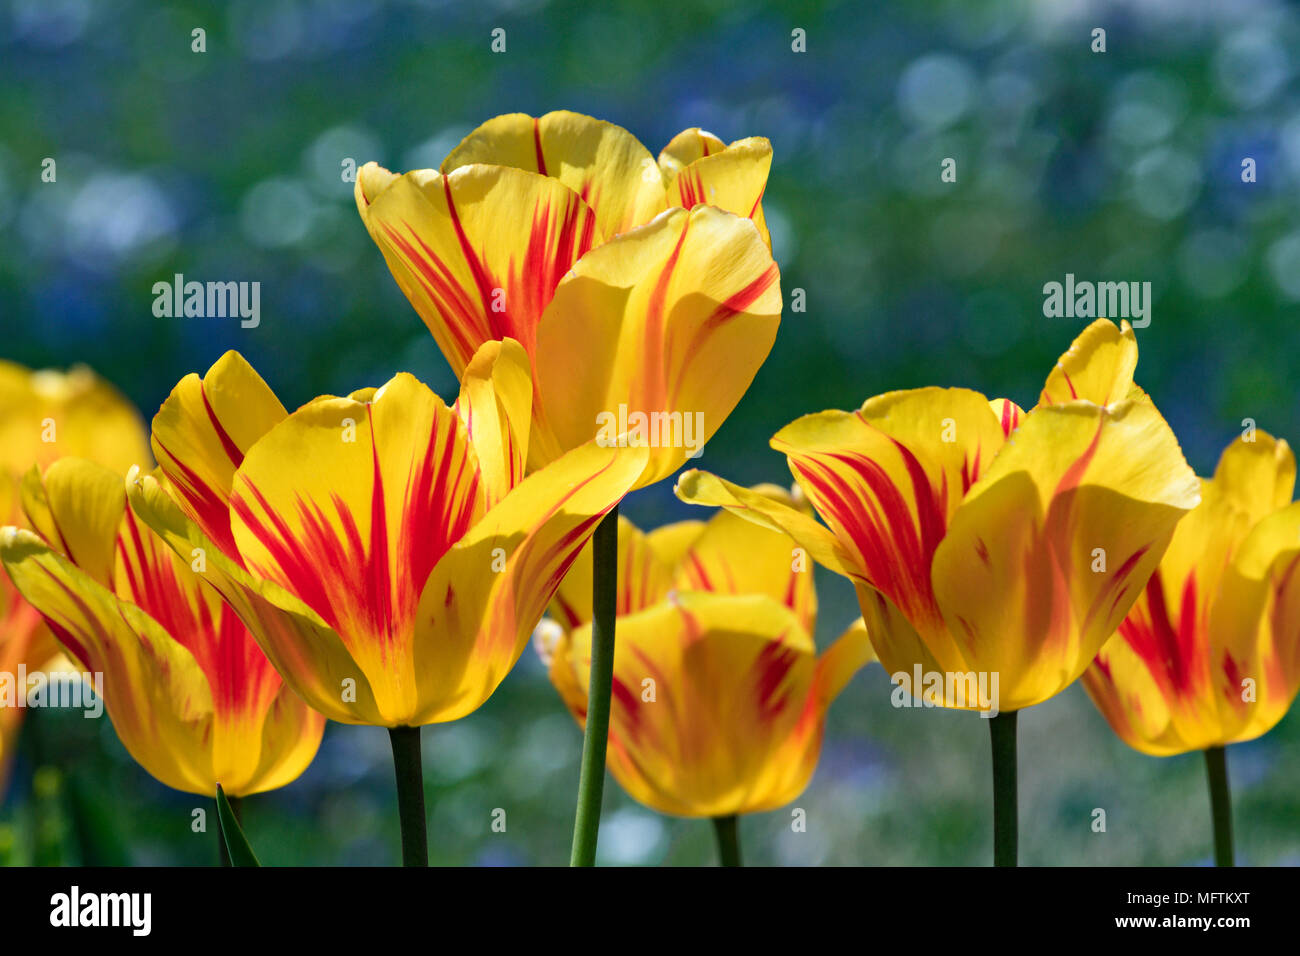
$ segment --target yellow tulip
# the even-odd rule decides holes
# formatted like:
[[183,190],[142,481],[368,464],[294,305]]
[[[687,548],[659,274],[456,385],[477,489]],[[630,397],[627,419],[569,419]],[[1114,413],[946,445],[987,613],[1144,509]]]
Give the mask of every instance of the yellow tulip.
[[1259,737],[1276,725],[1287,712],[1300,689],[1300,502],[1292,502],[1296,471],[1295,457],[1287,443],[1259,431],[1235,441],[1224,450],[1213,477],[1201,480],[1201,503],[1179,524],[1160,565],[1123,622],[1084,675],[1084,686],[1117,735],[1137,751],[1160,756],[1218,747]]
[[578,114],[558,111],[536,119],[518,113],[497,117],[472,132],[438,170],[418,170],[399,176],[369,162],[361,169],[354,187],[358,211],[393,274],[459,377],[482,343],[511,337],[523,344],[533,371],[534,396],[530,467],[539,467],[595,438],[643,443],[652,450],[639,487],[673,473],[714,434],[742,396],[773,345],[781,310],[779,271],[772,260],[760,203],[772,154],[767,140],[751,139],[724,146],[712,135],[691,129],[675,138],[658,161],[625,129]]
[[[812,572],[790,538],[721,512],[708,522],[682,522],[644,534],[627,520],[619,520],[619,592],[608,766],[617,780],[638,801],[660,812],[689,817],[724,817],[767,810],[789,803],[805,789],[817,763],[827,708],[857,670],[873,658],[861,621],[819,657],[811,638],[817,609]],[[555,625],[538,629],[538,644],[553,683],[580,724],[585,724],[591,651],[591,556],[588,548],[562,586],[553,607]],[[766,485],[752,492],[791,502],[782,490]]]
[[134,758],[160,782],[182,791],[211,796],[219,783],[234,797],[282,787],[298,777],[316,755],[325,722],[287,689],[238,619],[182,558],[146,527],[127,503],[122,476],[83,459],[63,457],[42,472],[35,467],[23,481],[23,508],[36,533],[10,526],[0,532],[0,557],[20,594],[40,612],[62,646],[84,672],[102,680],[103,702],[122,742]]
[[[119,392],[82,365],[67,372],[48,370],[33,371],[11,362],[0,360],[0,524],[19,524],[22,520],[18,481],[34,465],[44,468],[63,455],[80,456],[124,473],[132,465],[149,463],[147,439],[141,417]],[[52,634],[43,626],[39,613],[23,600],[6,575],[0,575],[0,673],[16,675],[21,667],[29,674],[67,669]],[[25,709],[0,707],[0,796],[4,790]]]
[[1133,331],[1102,319],[1089,326],[1060,359],[1032,411],[964,389],[926,388],[893,392],[870,399],[856,412],[830,411],[803,417],[780,431],[772,440],[826,525],[794,509],[698,470],[681,475],[676,492],[686,502],[723,506],[753,521],[787,532],[816,560],[854,581],[873,648],[891,675],[946,678],[926,699],[944,706],[981,710],[959,675],[997,676],[996,709],[1010,713],[1048,699],[1077,679],[1118,626],[1157,566],[1179,519],[1199,501],[1198,483],[1166,422],[1132,378],[1138,354]]
[[199,551],[206,557],[203,575],[231,604],[287,684],[320,713],[342,723],[408,727],[457,719],[480,707],[512,668],[565,571],[604,514],[619,501],[644,467],[645,455],[585,445],[525,479],[531,389],[526,355],[517,341],[486,343],[466,368],[459,398],[452,407],[407,373],[346,398],[322,397],[289,414],[251,366],[234,351],[223,356],[202,379],[192,373],[177,385],[153,421],[153,448],[175,495],[149,477],[128,488],[133,508],[183,557]]

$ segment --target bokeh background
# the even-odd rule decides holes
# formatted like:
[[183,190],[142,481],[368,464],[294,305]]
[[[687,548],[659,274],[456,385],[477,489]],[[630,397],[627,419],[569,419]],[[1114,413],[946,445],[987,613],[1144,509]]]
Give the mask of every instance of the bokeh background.
[[[233,348],[243,351],[289,405],[413,372],[449,397],[455,380],[360,224],[341,161],[375,159],[392,169],[434,167],[473,125],[500,112],[571,108],[624,124],[655,152],[679,129],[699,124],[727,140],[763,134],[776,153],[764,205],[785,290],[805,289],[807,312],[786,312],[776,348],[745,399],[707,449],[702,465],[741,482],[790,479],[767,437],[793,417],[904,386],[965,385],[1031,405],[1050,367],[1084,322],[1043,317],[1043,284],[1065,278],[1151,281],[1152,324],[1140,332],[1139,379],[1171,422],[1192,465],[1204,475],[1247,418],[1295,443],[1300,437],[1300,203],[1300,15],[1292,5],[1264,0],[1144,0],[1140,2],[625,2],[597,5],[570,0],[238,0],[220,4],[114,0],[10,0],[0,16],[0,356],[38,367],[90,363],[151,416],[176,380]],[[876,665],[857,678],[832,709],[822,763],[804,796],[807,832],[792,833],[789,808],[741,821],[747,859],[764,864],[986,864],[991,854],[987,727],[974,715],[890,707],[888,677]],[[1078,686],[1021,716],[1021,857],[1026,864],[1206,864],[1210,851],[1208,802],[1200,756],[1149,759],[1119,743]],[[437,864],[557,864],[567,861],[581,738],[530,650],[496,695],[470,718],[425,730],[432,855]],[[106,720],[31,711],[15,775],[0,810],[0,860],[211,864],[215,835],[190,832],[191,810],[204,801],[164,789],[130,761]],[[246,802],[245,828],[266,863],[392,864],[398,849],[389,745],[382,730],[331,725],[316,763],[292,787]],[[1240,860],[1255,864],[1300,863],[1300,716],[1294,713],[1266,738],[1230,749]],[[605,863],[694,864],[714,859],[711,827],[642,810],[610,783],[599,853]],[[151,286],[178,273],[194,279],[261,282],[261,327],[243,330],[236,319],[155,319]],[[675,501],[667,481],[628,499],[623,511],[643,526],[702,514]],[[822,644],[858,613],[848,584],[819,575]],[[957,159],[957,183],[940,182],[942,158]],[[57,182],[40,182],[43,158],[57,160]],[[1092,28],[1106,29],[1106,53],[1090,51]],[[192,29],[206,29],[207,53],[191,52]],[[1258,182],[1242,183],[1242,158],[1256,160]],[[507,810],[507,832],[491,832],[493,809]],[[806,30],[807,52],[791,52],[792,29]],[[489,51],[495,27],[506,30],[506,53]],[[1107,832],[1092,832],[1093,808],[1107,810]]]

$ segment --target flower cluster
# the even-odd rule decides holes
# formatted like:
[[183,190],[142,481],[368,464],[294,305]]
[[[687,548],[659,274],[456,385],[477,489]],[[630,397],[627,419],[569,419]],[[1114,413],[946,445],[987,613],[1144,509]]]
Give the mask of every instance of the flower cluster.
[[[354,195],[362,222],[460,382],[452,405],[403,371],[379,386],[311,400],[290,412],[246,359],[233,351],[176,384],[146,430],[124,399],[85,369],[63,375],[0,364],[0,629],[0,672],[69,668],[101,676],[105,707],[126,749],[153,777],[182,792],[239,797],[291,784],[314,758],[327,720],[390,729],[406,863],[427,859],[418,727],[468,716],[493,695],[533,638],[560,699],[586,733],[573,861],[592,862],[605,763],[629,795],[661,813],[716,820],[725,862],[738,862],[735,817],[787,805],[810,785],[829,707],[860,669],[877,660],[908,695],[929,705],[982,712],[994,734],[998,862],[1013,860],[1014,717],[1080,679],[1118,736],[1146,754],[1215,751],[1273,728],[1300,691],[1300,503],[1292,503],[1296,462],[1286,443],[1254,430],[1228,446],[1212,479],[1197,479],[1154,401],[1134,383],[1138,348],[1133,328],[1101,319],[1084,328],[1050,373],[1032,409],[963,388],[925,387],[876,395],[856,410],[806,414],[774,434],[796,484],[744,487],[698,469],[680,473],[674,491],[684,502],[717,508],[710,518],[641,531],[617,512],[625,495],[678,473],[736,408],[774,344],[783,303],[762,206],[772,150],[762,137],[726,143],[697,128],[678,134],[656,158],[623,128],[571,112],[498,116],[471,132],[438,169],[394,174],[370,162],[358,172]],[[818,653],[813,563],[851,580],[863,615]],[[0,786],[22,710],[0,706]]]

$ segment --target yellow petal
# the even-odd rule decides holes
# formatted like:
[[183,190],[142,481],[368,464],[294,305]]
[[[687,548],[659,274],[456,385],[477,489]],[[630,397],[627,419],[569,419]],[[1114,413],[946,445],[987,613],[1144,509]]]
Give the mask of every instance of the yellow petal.
[[231,500],[232,531],[244,564],[251,572],[280,585],[314,610],[339,636],[377,694],[381,710],[396,724],[419,707],[412,647],[414,620],[420,592],[439,558],[473,526],[485,509],[484,490],[463,422],[433,391],[403,372],[378,391],[370,405],[340,398],[306,405],[266,434],[249,452],[235,477]]
[[606,239],[651,219],[665,208],[665,183],[651,154],[630,132],[614,124],[569,111],[554,111],[537,118],[520,113],[497,116],[473,130],[445,160],[440,171],[445,174],[465,165],[480,163],[514,167],[556,178],[580,196],[595,212],[600,235]]
[[1226,573],[1209,623],[1211,666],[1226,737],[1221,743],[1252,739],[1270,730],[1287,714],[1300,688],[1300,587],[1300,502],[1295,502],[1261,520],[1249,534]]
[[[686,549],[688,541],[698,537],[704,526],[702,522],[684,522],[658,529],[650,534],[644,533],[620,514],[618,521],[618,575],[615,613],[622,615],[641,610],[664,599],[671,588],[681,554],[677,548]],[[592,546],[590,541],[581,551],[556,593],[552,613],[556,620],[566,628],[573,628],[592,620],[593,572]]]
[[100,465],[79,458],[62,458],[50,465],[43,477],[35,466],[23,479],[23,508],[33,528],[51,548],[68,558],[97,582],[111,589],[119,528],[123,518],[125,503],[121,476]]
[[414,171],[396,178],[368,163],[358,176],[355,192],[362,218],[398,284],[430,330],[458,378],[483,342],[513,337],[533,355],[538,323],[561,280],[598,238],[595,214],[585,202],[559,180],[508,166],[464,165],[445,175],[429,170]]
[[1237,508],[1248,515],[1252,526],[1264,517],[1290,503],[1295,489],[1296,463],[1294,454],[1286,441],[1277,439],[1262,431],[1255,431],[1249,438],[1239,437],[1226,448],[1217,465],[1213,480],[1216,487]]
[[228,350],[201,378],[193,372],[182,379],[163,403],[152,424],[152,447],[160,466],[174,488],[183,509],[227,554],[237,554],[230,531],[229,496],[235,472],[250,447],[288,414],[262,378],[238,352]]
[[[692,593],[620,619],[616,645],[608,759],[611,772],[630,796],[660,812],[696,818],[771,810],[795,799],[807,785],[818,759],[827,701],[855,669],[863,654],[839,650],[826,665],[816,659],[811,641],[788,609],[764,596],[740,597]],[[581,694],[565,696],[581,724],[590,658],[590,626],[574,631],[563,653],[552,664],[553,680],[558,667]]]
[[[1156,661],[1146,659],[1129,644],[1122,631],[1107,642],[1082,677],[1082,682],[1090,697],[1117,736],[1135,749],[1153,756],[1167,756],[1195,748],[1197,739],[1210,739],[1215,732],[1203,733],[1196,729],[1189,733],[1187,720],[1177,720],[1158,678],[1160,670]],[[1204,726],[1201,714],[1191,714],[1195,729]]]
[[531,418],[532,390],[528,358],[522,347],[511,338],[500,342],[489,342],[481,346],[465,372],[455,410],[464,425],[481,471],[487,506],[495,504],[524,478]]
[[86,671],[102,674],[105,705],[120,739],[135,759],[156,778],[174,789],[203,794],[213,780],[208,750],[198,743],[211,728],[214,706],[205,676],[191,653],[170,637],[151,617],[129,603],[120,600],[30,533],[11,528],[0,534],[0,558],[19,592],[42,613],[62,643]]
[[[295,700],[296,715],[283,710],[311,740],[285,740],[297,753],[287,765],[280,750],[262,750],[264,722],[283,683],[233,612],[213,590],[202,584],[187,558],[183,560],[145,526],[127,506],[122,478],[102,467],[80,459],[64,458],[49,466],[43,479],[33,470],[26,483],[25,496],[35,526],[47,535],[47,542],[125,606],[141,613],[191,655],[201,674],[202,688],[194,693],[210,696],[213,717],[186,744],[188,751],[177,758],[202,769],[204,783],[195,792],[208,793],[219,781],[237,796],[267,788],[258,766],[293,779],[311,762],[324,722]],[[121,649],[96,637],[58,631],[68,650],[95,670],[120,668]],[[129,672],[110,675],[112,680],[130,680]],[[84,595],[69,591],[69,600],[80,601]]]
[[863,570],[861,582],[872,586],[902,612],[940,658],[952,656],[950,642],[931,588],[930,564],[951,518],[968,490],[993,458],[1005,438],[988,402],[980,393],[962,389],[928,388],[887,394],[869,400],[858,413],[828,412],[806,416],[785,427],[772,439],[772,446],[787,455],[794,477],[840,541],[855,552],[854,564]]
[[[1158,569],[1114,636],[1104,647],[1085,676],[1089,693],[1122,739],[1143,752],[1162,755],[1219,746],[1264,732],[1284,713],[1295,691],[1272,643],[1268,603],[1287,614],[1286,551],[1300,545],[1285,518],[1265,517],[1289,501],[1294,484],[1294,459],[1287,444],[1259,431],[1250,441],[1240,438],[1225,449],[1213,479],[1201,481],[1201,502],[1179,523]],[[1268,566],[1276,560],[1280,566],[1271,574]]]
[[1132,386],[1138,355],[1136,338],[1128,321],[1122,321],[1119,327],[1107,319],[1097,319],[1078,336],[1050,374],[1039,400],[1041,405],[1058,404],[1079,399],[1103,406],[1126,398]]
[[693,127],[684,130],[672,138],[659,155],[658,163],[667,180],[671,181],[686,167],[700,158],[719,153],[726,149],[726,144],[715,135],[698,127]]
[[[1148,401],[1122,401],[1107,408],[1086,402],[1040,407],[1027,416],[955,515],[933,561],[934,592],[963,659],[972,670],[999,674],[1000,710],[1018,710],[1054,696],[1082,673],[1125,616],[1159,562],[1178,520],[1199,501],[1199,486],[1165,421]],[[875,646],[891,672],[899,668],[876,640]]]
[[671,181],[668,191],[668,205],[690,209],[700,204],[712,205],[742,217],[754,220],[765,243],[770,247],[770,237],[761,214],[761,203],[772,161],[772,146],[765,137],[753,137],[735,142],[719,152],[696,159],[679,171]]
[[[815,626],[817,602],[813,579],[813,564],[803,549],[788,534],[775,532],[722,509],[712,517],[681,560],[672,585],[680,591],[706,591],[719,594],[746,595],[765,595],[792,609],[805,632],[812,633]],[[793,508],[789,494],[779,494],[773,485],[760,492]]]
[[146,434],[139,413],[116,389],[82,365],[65,373],[50,370],[32,371],[14,363],[0,360],[0,472],[23,474],[35,464],[43,468],[61,456],[83,457],[124,474],[133,465],[149,466],[150,458]]
[[612,449],[590,444],[571,452],[525,479],[441,558],[426,584],[417,611],[414,672],[419,683],[419,708],[404,722],[418,724],[453,720],[470,713],[486,701],[518,659],[565,574],[601,520],[627,492],[646,465],[644,449]]
[[127,489],[132,511],[184,559],[190,559],[192,568],[219,593],[245,625],[283,680],[310,706],[330,719],[349,724],[383,724],[374,690],[335,632],[311,608],[277,584],[252,577],[237,560],[221,552],[152,476],[128,480]]
[[849,577],[862,578],[863,572],[855,556],[846,550],[831,531],[804,512],[765,494],[726,481],[706,472],[693,469],[680,474],[674,490],[678,498],[689,504],[726,508],[730,512],[770,530],[785,533],[806,550],[813,560],[838,573]]
[[877,660],[869,638],[869,633],[864,618],[858,617],[819,658],[815,680],[815,692],[821,705],[828,706],[842,691],[856,673],[863,667]]
[[743,395],[774,342],[782,306],[777,267],[751,222],[704,205],[691,212],[672,210],[586,254],[559,286],[539,328],[535,368],[539,407],[532,456],[536,465],[596,437],[611,441],[626,433],[628,444],[645,443],[652,449],[645,485],[671,474],[710,439]]
[[1013,401],[1003,398],[990,400],[990,405],[1005,437],[1010,437],[1011,433],[1018,427],[1025,414],[1023,409]]

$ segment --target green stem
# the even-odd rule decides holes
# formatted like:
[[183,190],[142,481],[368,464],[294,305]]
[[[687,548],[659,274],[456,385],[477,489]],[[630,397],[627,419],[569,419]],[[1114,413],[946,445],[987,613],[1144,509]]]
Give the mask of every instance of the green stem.
[[389,729],[395,767],[402,848],[403,866],[428,866],[428,851],[420,741],[420,728],[403,726]]
[[618,565],[618,510],[616,505],[602,520],[593,535],[593,608],[590,675],[585,730],[571,859],[571,866],[594,866],[603,791],[613,672]]
[[738,832],[738,815],[733,815],[713,818],[718,845],[720,865],[724,867],[738,867],[743,865],[741,855]]
[[[220,825],[216,829],[219,852],[220,866],[225,867],[231,867],[232,863]],[[229,806],[237,821],[242,824],[242,798],[227,796]]]
[[1017,866],[1018,844],[1016,722],[1018,711],[1010,711],[988,718],[991,736],[994,801],[994,866]]
[[1233,846],[1230,791],[1225,748],[1221,747],[1210,747],[1204,751],[1211,799],[1216,867],[1231,867],[1235,865]]

